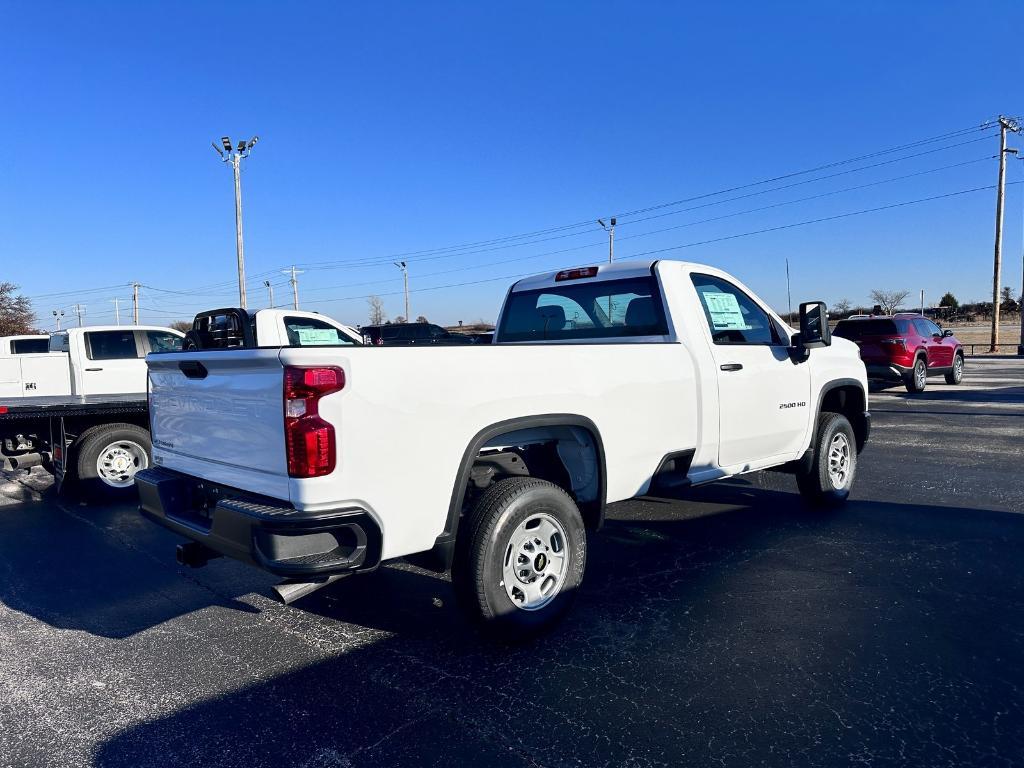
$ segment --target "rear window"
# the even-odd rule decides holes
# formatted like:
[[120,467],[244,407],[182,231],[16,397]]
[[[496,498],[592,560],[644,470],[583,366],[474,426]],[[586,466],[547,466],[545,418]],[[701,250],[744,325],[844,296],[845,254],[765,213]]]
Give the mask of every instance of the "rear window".
[[134,332],[130,331],[97,331],[85,333],[85,336],[89,359],[96,360],[130,359],[139,357],[137,349]]
[[837,336],[850,340],[855,340],[869,336],[876,336],[895,335],[899,333],[896,323],[890,319],[867,319],[865,320],[843,320],[839,322],[833,333]]
[[506,304],[499,330],[500,338],[503,342],[616,338],[667,334],[667,323],[655,280],[651,277],[584,283],[569,282],[538,290],[512,293]]
[[23,339],[13,340],[11,344],[13,354],[28,354],[47,353],[49,350],[49,338],[41,338],[39,339]]
[[320,320],[310,318],[284,317],[284,323],[287,334],[289,346],[322,346],[355,345],[355,341],[330,324]]
[[146,335],[150,351],[156,353],[181,351],[183,346],[183,339],[178,335],[162,331],[147,331]]

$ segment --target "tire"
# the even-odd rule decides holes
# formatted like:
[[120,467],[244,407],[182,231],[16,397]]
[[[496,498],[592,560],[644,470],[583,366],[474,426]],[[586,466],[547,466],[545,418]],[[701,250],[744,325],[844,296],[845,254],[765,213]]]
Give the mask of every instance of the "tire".
[[75,444],[76,490],[82,495],[88,497],[128,497],[134,493],[134,476],[137,471],[150,466],[152,458],[152,444],[148,430],[133,424],[122,423],[95,426],[82,433]]
[[913,393],[920,393],[925,391],[927,383],[927,364],[926,360],[922,355],[915,359],[914,366],[910,373],[904,379],[904,383],[907,391]]
[[952,370],[944,376],[947,384],[952,385],[958,385],[962,382],[963,374],[964,361],[962,353],[957,352],[954,357],[953,366]]
[[810,469],[795,473],[801,497],[811,506],[820,507],[836,506],[845,502],[848,497],[856,475],[857,460],[856,441],[852,426],[845,416],[832,412],[823,412],[819,417],[816,432],[813,458]]
[[460,606],[488,637],[505,642],[522,642],[547,631],[563,618],[573,603],[584,574],[587,544],[585,527],[577,506],[564,490],[552,483],[531,477],[515,477],[501,480],[487,489],[461,524],[452,569],[452,580]]

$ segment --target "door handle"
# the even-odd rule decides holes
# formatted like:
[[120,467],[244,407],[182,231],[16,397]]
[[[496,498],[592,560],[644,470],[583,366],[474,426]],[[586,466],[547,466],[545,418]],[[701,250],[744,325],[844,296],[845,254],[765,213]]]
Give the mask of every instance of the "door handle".
[[85,370],[88,372],[102,371],[104,369],[102,368],[86,368]]
[[726,363],[728,364],[723,364],[719,367],[723,371],[731,372],[741,370],[743,367],[743,365],[738,363]]

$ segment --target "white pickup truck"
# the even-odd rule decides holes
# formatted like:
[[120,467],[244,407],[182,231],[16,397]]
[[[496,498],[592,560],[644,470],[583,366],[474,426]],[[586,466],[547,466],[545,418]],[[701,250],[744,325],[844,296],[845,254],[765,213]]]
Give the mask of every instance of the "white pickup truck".
[[[54,471],[59,486],[70,480],[79,492],[107,494],[132,491],[136,472],[150,465],[151,449],[147,403],[147,354],[180,351],[194,335],[159,326],[95,326],[58,331],[48,337],[48,352],[0,356],[0,468],[11,470],[42,465]],[[361,337],[348,327],[316,313],[269,309],[247,313],[243,310],[223,310],[199,314],[195,327],[213,331],[211,337],[227,337],[223,314],[233,312],[243,318],[248,335],[243,343],[282,346],[335,339],[337,344],[361,344]]]
[[606,503],[642,496],[676,493],[680,488],[770,467],[793,471],[803,495],[811,504],[838,503],[847,497],[870,426],[865,368],[854,344],[830,337],[824,304],[801,305],[801,332],[795,335],[770,308],[734,277],[711,267],[671,260],[564,270],[521,280],[509,289],[491,346],[226,349],[148,357],[155,466],[137,476],[142,513],[192,541],[179,547],[179,560],[194,566],[223,553],[287,578],[281,596],[300,595],[345,573],[372,570],[382,562],[403,557],[438,570],[450,567],[459,601],[489,630],[506,637],[529,635],[548,626],[566,612],[584,575],[587,531],[601,527]]

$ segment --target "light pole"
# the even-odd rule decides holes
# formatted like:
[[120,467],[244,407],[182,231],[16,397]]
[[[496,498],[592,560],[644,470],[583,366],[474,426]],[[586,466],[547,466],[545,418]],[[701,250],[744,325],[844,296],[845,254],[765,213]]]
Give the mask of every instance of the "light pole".
[[65,313],[63,309],[52,309],[52,314],[56,321],[56,330],[59,331],[61,330],[61,321]]
[[120,327],[119,303],[119,299],[117,298],[109,300],[114,304],[115,308],[115,313],[116,325]]
[[404,295],[405,317],[405,322],[407,323],[411,322],[409,315],[409,293],[407,265],[405,261],[401,262],[394,262],[395,266],[402,270],[404,282]]
[[274,307],[274,297],[273,286],[269,280],[264,280],[264,286],[268,289],[269,295],[269,306],[272,310]]
[[598,219],[597,222],[609,235],[609,256],[608,261],[612,264],[614,257],[614,237],[615,227],[617,222],[616,217],[611,217],[609,221],[611,225],[606,225],[603,219]]
[[258,135],[247,141],[241,140],[234,149],[230,137],[221,137],[222,150],[214,141],[212,145],[224,162],[228,162],[232,165],[234,180],[236,231],[236,242],[239,288],[239,300],[241,308],[246,308],[246,296],[242,220],[241,186],[240,177],[240,163],[242,159],[247,158],[258,140]]

